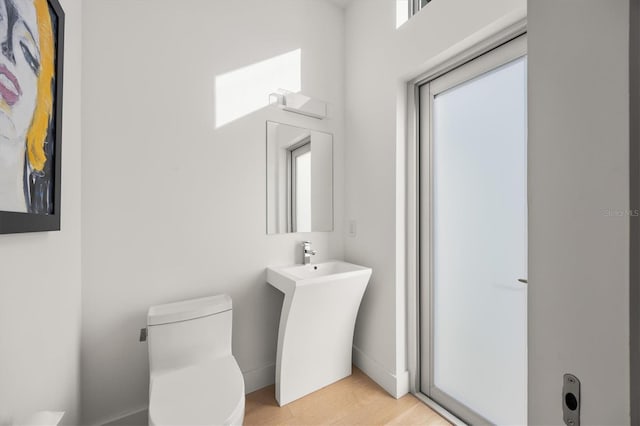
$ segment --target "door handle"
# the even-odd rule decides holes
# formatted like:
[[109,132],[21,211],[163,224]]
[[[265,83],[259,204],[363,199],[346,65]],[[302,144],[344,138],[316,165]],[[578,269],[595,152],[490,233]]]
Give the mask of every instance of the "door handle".
[[528,280],[526,279],[521,278],[516,281],[519,281],[520,283],[527,284],[528,284]]

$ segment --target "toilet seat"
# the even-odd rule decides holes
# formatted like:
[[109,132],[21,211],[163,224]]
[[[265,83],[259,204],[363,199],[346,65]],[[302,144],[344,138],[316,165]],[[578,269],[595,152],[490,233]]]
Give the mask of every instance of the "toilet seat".
[[244,415],[244,405],[245,400],[243,376],[233,355],[217,359],[197,364],[176,370],[165,372],[151,378],[150,387],[149,424],[154,425],[241,425]]

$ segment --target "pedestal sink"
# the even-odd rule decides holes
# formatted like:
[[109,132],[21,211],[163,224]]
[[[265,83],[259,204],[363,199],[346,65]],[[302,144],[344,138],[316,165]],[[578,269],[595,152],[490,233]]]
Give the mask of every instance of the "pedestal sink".
[[281,406],[350,375],[352,366],[352,350],[354,327],[359,305],[372,272],[371,268],[364,267],[340,261],[329,261],[321,263],[267,268],[267,282],[285,294],[279,329],[276,366],[276,399]]

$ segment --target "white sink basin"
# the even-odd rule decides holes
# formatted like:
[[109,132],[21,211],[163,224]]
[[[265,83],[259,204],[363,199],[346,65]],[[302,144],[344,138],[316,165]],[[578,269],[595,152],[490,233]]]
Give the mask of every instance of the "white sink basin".
[[366,274],[371,275],[371,269],[357,265],[341,261],[328,261],[322,263],[303,265],[293,265],[267,268],[267,281],[275,287],[285,293],[293,287],[335,280],[341,280],[352,276],[356,276]]
[[304,265],[296,265],[267,268],[267,282],[285,294],[279,328],[276,369],[276,399],[281,406],[350,375],[354,326],[361,300],[372,272],[371,268],[364,267],[340,261],[329,261],[321,263]]

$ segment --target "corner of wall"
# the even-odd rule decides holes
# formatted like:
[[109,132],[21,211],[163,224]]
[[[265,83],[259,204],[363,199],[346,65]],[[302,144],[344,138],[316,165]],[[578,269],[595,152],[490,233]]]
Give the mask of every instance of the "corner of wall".
[[260,368],[248,371],[243,371],[243,374],[245,386],[245,395],[275,383],[276,368],[274,363]]
[[376,361],[354,345],[353,348],[353,361],[354,365],[364,372],[368,376],[379,385],[388,393],[396,399],[400,398],[409,392],[409,374],[406,369],[399,374],[394,374],[388,371]]

